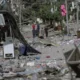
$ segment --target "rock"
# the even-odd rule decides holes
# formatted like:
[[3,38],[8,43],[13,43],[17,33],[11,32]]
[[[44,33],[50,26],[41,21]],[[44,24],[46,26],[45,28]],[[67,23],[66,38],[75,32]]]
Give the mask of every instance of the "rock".
[[13,72],[17,73],[15,72],[24,72],[26,70],[23,68],[14,68],[13,71]]

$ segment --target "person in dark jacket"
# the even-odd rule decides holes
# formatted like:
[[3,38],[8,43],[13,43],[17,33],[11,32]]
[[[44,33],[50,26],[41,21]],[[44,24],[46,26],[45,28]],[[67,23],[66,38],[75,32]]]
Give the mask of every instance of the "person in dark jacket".
[[0,25],[0,42],[5,41],[5,35],[4,26]]
[[48,29],[49,28],[45,27],[45,34],[47,38],[48,36]]
[[39,23],[37,21],[37,31],[36,29],[37,33],[37,37],[39,37],[40,27]]

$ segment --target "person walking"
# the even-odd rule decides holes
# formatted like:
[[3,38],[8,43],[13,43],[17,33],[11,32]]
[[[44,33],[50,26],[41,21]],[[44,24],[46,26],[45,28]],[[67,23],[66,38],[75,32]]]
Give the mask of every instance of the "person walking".
[[37,27],[36,34],[37,32],[37,37],[39,37],[40,27],[40,25],[37,21]]
[[48,29],[49,28],[45,27],[45,34],[47,38],[48,36]]
[[44,39],[44,28],[42,26],[41,31],[41,38]]
[[34,39],[36,36],[35,24],[32,24],[32,33]]

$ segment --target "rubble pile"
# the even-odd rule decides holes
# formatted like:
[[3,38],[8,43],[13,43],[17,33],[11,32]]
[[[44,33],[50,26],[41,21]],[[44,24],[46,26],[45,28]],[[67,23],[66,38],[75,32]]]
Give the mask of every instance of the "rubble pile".
[[[30,42],[31,46],[33,46],[37,50],[42,52],[42,54],[38,55],[21,56],[18,56],[19,52],[20,51],[17,51],[19,47],[19,45],[16,45],[16,52],[17,53],[15,59],[3,59],[3,61],[1,61],[1,65],[2,65],[0,68],[1,68],[0,71],[1,69],[0,73],[1,71],[0,75],[2,79],[14,77],[13,78],[17,77],[15,78],[20,77],[26,77],[26,80],[28,79],[29,80],[63,80],[68,79],[66,80],[71,80],[71,76],[70,71],[66,63],[65,56],[64,58],[64,53],[75,48],[74,43],[74,41],[72,40],[63,40],[63,38],[60,38],[60,40],[57,36],[56,39],[53,37],[49,38],[51,39],[41,40],[42,39],[35,40],[35,43],[34,44]],[[19,42],[15,43],[17,44]],[[28,54],[30,54],[29,52]]]
[[[1,69],[0,73],[1,75],[0,76],[5,79],[6,78],[8,78],[15,77],[13,78],[18,77],[26,77],[27,80],[27,78],[31,80],[32,80],[31,77],[32,79],[34,75],[39,79],[33,79],[36,80],[63,80],[61,78],[67,74],[70,73],[68,68],[61,65],[59,65],[57,64],[57,60],[53,61],[55,60],[48,61],[46,62],[47,61],[43,62],[39,62],[39,60],[38,59],[33,61],[34,60],[28,61],[27,62],[28,59],[24,57],[22,58],[18,59],[20,60],[16,59],[17,60],[13,59],[9,60],[4,60],[3,64],[2,65],[1,67],[0,65],[0,71]],[[56,61],[56,63],[54,62]]]

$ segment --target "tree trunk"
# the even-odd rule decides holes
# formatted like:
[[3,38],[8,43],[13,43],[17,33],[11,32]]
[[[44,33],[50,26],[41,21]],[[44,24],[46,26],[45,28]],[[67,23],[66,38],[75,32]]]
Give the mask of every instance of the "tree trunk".
[[54,20],[50,20],[50,25],[52,25],[52,21]]

